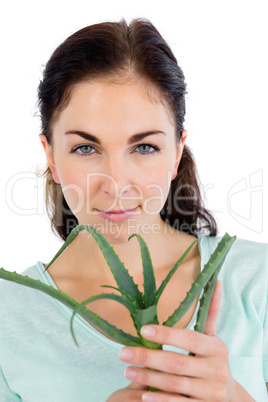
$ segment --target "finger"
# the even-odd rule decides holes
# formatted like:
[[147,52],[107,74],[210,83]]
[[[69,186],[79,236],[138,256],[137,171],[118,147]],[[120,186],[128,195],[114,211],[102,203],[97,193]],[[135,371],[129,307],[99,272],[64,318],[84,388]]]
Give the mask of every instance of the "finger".
[[[197,357],[185,355],[175,352],[159,350],[152,350],[145,348],[128,348],[121,349],[120,355],[120,359],[126,362],[140,366],[149,368],[163,372],[172,374],[181,375],[192,377],[205,378],[209,378],[213,375],[211,363],[205,359]],[[132,378],[127,377],[133,381],[135,377]]]
[[206,335],[193,330],[185,329],[181,329],[169,327],[161,325],[150,325],[142,327],[141,332],[143,337],[157,343],[169,345],[174,346],[193,353],[200,356],[207,356],[216,354],[220,346],[220,342],[219,338],[215,337],[209,337]]
[[[169,402],[184,402],[189,401],[189,397],[188,396],[169,394],[160,392],[154,393],[153,393],[149,392],[151,393],[146,393],[142,395],[142,401],[145,402],[164,402],[162,401]],[[203,402],[199,399],[191,398],[191,401],[198,402]]]
[[222,291],[222,285],[220,281],[218,280],[215,287],[212,298],[211,299],[210,305],[208,313],[204,330],[204,334],[214,336],[218,335],[217,334],[217,319],[219,314],[220,308],[220,303]]
[[125,371],[125,375],[127,378],[132,380],[134,376],[136,381],[140,383],[151,387],[158,388],[162,391],[179,395],[188,395],[192,397],[198,398],[202,397],[203,400],[209,400],[210,394],[208,390],[208,386],[206,381],[197,378],[193,378],[171,374],[168,374],[156,371],[143,368],[135,367],[128,367]]

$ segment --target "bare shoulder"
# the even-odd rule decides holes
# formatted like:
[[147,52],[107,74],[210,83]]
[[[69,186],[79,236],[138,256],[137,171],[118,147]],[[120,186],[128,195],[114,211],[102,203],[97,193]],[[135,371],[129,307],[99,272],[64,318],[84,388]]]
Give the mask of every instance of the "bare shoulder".
[[187,259],[199,256],[199,250],[198,246],[197,237],[194,236],[190,234],[185,233],[174,228],[166,224],[167,242],[169,245],[169,247],[173,249],[177,256],[180,252],[180,254],[183,254],[192,244],[192,243],[196,241],[196,243],[192,248]]

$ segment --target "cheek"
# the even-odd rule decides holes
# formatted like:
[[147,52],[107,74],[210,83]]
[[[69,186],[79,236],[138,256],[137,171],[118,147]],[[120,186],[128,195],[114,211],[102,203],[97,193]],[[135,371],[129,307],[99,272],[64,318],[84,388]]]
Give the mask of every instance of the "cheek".
[[158,162],[157,166],[153,167],[155,168],[148,171],[148,170],[139,176],[139,181],[143,187],[147,189],[148,192],[155,193],[158,188],[158,193],[161,192],[165,193],[168,192],[172,178],[174,167],[167,159]]
[[70,167],[71,166],[65,166],[58,170],[62,191],[69,207],[74,215],[78,215],[85,207],[86,203],[87,181],[87,177],[86,173],[80,172],[78,175],[74,166]]
[[146,212],[150,214],[159,213],[164,205],[166,201],[168,194],[172,178],[172,170],[165,169],[160,167],[159,169],[150,175],[143,176],[140,181],[140,185],[141,185],[144,197],[144,208]]

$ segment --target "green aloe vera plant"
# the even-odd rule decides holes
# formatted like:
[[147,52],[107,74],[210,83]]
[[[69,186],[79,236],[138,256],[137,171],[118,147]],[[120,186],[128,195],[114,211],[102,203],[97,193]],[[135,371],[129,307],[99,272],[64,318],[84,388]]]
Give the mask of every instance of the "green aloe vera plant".
[[[157,289],[151,258],[147,245],[141,236],[137,234],[130,236],[129,240],[136,236],[139,242],[142,258],[144,281],[144,292],[140,291],[122,262],[109,243],[102,234],[93,227],[81,224],[75,227],[67,238],[65,242],[46,268],[47,269],[82,230],[87,230],[97,242],[117,283],[118,288],[112,287],[118,293],[103,293],[89,298],[80,304],[65,293],[34,279],[0,268],[0,278],[18,283],[41,291],[55,298],[69,307],[73,310],[70,327],[74,341],[78,346],[73,329],[73,317],[78,313],[94,326],[99,329],[110,338],[125,345],[134,346],[141,346],[156,349],[161,349],[162,345],[151,342],[143,338],[140,331],[142,326],[146,324],[158,324],[157,309],[158,302],[166,286],[197,240],[195,240],[180,258]],[[173,313],[162,325],[173,326],[185,314],[201,291],[204,289],[200,302],[195,330],[203,333],[211,298],[217,281],[218,274],[229,251],[237,236],[231,237],[226,233],[221,240],[205,266],[187,293],[185,298]],[[108,299],[116,301],[124,305],[129,311],[138,336],[131,335],[116,327],[88,309],[87,304],[100,299]]]

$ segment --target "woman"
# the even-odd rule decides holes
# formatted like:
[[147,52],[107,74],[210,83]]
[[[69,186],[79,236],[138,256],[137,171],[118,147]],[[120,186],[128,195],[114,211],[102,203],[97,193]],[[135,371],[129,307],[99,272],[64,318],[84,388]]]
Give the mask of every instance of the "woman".
[[[185,144],[187,133],[184,127],[186,85],[183,74],[171,50],[154,26],[147,20],[135,19],[128,26],[124,19],[118,23],[102,23],[84,28],[71,36],[56,49],[46,66],[38,94],[42,123],[41,141],[48,163],[46,173],[46,202],[53,229],[64,241],[76,223],[94,225],[107,238],[138,284],[142,289],[142,267],[138,242],[127,240],[132,233],[139,233],[147,243],[151,254],[158,286],[174,264],[197,236],[199,240],[177,272],[161,298],[158,311],[160,322],[164,321],[179,304],[218,243],[216,221],[203,206],[193,157]],[[178,401],[187,399],[213,401],[265,401],[267,396],[265,385],[268,381],[267,352],[267,320],[266,315],[268,249],[265,245],[237,239],[220,273],[223,290],[221,298],[221,282],[217,283],[203,334],[192,331],[198,306],[198,300],[173,328],[152,325],[142,328],[144,337],[164,345],[164,351],[126,347],[112,341],[77,315],[74,329],[80,348],[73,343],[69,329],[71,311],[55,300],[40,292],[10,283],[1,283],[0,314],[1,321],[0,350],[0,400],[78,401]],[[115,282],[94,239],[82,231],[46,272],[41,262],[27,269],[24,274],[56,287],[79,301],[102,292],[100,285],[115,286]],[[100,300],[89,308],[128,333],[136,333],[126,310],[118,304]],[[159,388],[160,392],[148,392],[149,386]],[[189,349],[196,356],[187,356]]]

